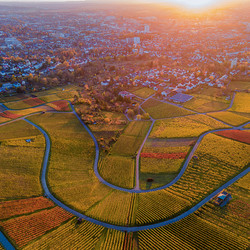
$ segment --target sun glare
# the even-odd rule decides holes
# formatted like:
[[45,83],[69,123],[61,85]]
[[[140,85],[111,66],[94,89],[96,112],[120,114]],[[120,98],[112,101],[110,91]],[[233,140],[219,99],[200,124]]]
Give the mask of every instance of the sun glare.
[[188,8],[195,9],[199,9],[201,8],[212,7],[214,3],[215,5],[216,0],[178,0],[177,2],[183,6]]

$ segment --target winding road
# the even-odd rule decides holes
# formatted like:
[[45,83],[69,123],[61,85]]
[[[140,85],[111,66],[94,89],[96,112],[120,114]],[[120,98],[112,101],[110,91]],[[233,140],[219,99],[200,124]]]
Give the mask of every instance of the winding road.
[[[46,147],[44,157],[41,177],[41,181],[46,197],[49,198],[59,206],[78,217],[101,226],[117,230],[129,232],[134,232],[142,230],[146,230],[155,228],[167,225],[178,221],[186,217],[191,214],[197,210],[211,199],[217,194],[232,184],[245,175],[250,172],[250,167],[246,169],[229,181],[216,190],[189,210],[174,218],[161,222],[148,225],[130,227],[128,226],[119,226],[107,223],[94,219],[83,214],[78,212],[64,204],[53,196],[49,189],[47,185],[46,174],[49,161],[49,157],[50,153],[51,145],[50,139],[48,135],[42,128],[27,119],[23,119],[30,124],[37,128],[44,136],[46,141]],[[136,190],[138,194],[146,191],[150,191],[150,192],[163,189],[164,187],[160,187],[160,188],[149,190]],[[118,190],[124,191],[124,189],[112,185],[108,183],[108,186],[113,187]],[[95,162],[95,166],[98,162],[99,149],[96,153]],[[186,166],[182,173],[179,177],[174,183],[178,180],[185,171],[188,164],[187,160]],[[205,134],[199,138],[201,142],[201,139],[207,134]],[[169,186],[173,184],[169,183],[169,184],[165,186]],[[213,132],[222,131],[220,130],[216,130]],[[133,190],[126,190],[131,192],[135,190]],[[88,127],[85,125],[84,123],[84,127]],[[97,143],[96,139],[94,140]],[[95,145],[98,147],[98,144]]]
[[[30,116],[37,114],[41,114],[41,112],[36,112],[16,119],[11,121],[0,124],[2,126],[19,120],[23,120],[35,127],[44,135],[46,141],[46,145],[43,162],[41,176],[41,181],[44,192],[44,194],[59,206],[78,217],[80,217],[92,223],[112,229],[129,232],[133,232],[151,229],[163,226],[176,222],[186,217],[194,212],[210,200],[217,194],[250,172],[250,167],[246,169],[216,190],[190,209],[174,218],[161,222],[148,225],[129,227],[131,226],[119,226],[107,223],[94,219],[76,211],[64,204],[53,196],[48,187],[46,177],[47,170],[49,162],[49,158],[51,147],[51,142],[48,135],[41,127],[27,119]],[[231,128],[217,129],[206,132],[199,137],[195,145],[186,159],[182,168],[178,175],[169,183],[161,187],[148,190],[141,190],[139,186],[139,168],[140,154],[150,134],[156,120],[150,117],[152,123],[147,133],[143,142],[138,151],[136,158],[136,184],[134,189],[127,189],[116,186],[108,182],[102,178],[98,171],[99,151],[98,143],[95,137],[89,128],[83,122],[76,112],[73,105],[69,102],[73,112],[62,112],[65,113],[74,113],[79,121],[90,135],[94,142],[96,151],[94,165],[94,172],[100,182],[114,189],[131,193],[142,193],[151,192],[164,189],[172,185],[178,181],[184,173],[189,163],[203,138],[210,133],[227,130],[235,129],[242,130],[244,126],[250,123],[250,121],[240,126],[234,127],[226,123]],[[14,249],[14,248],[5,236],[0,231],[0,243],[7,249]],[[225,110],[221,110],[220,112],[225,111],[231,108],[235,97],[235,92],[234,94],[229,107]],[[6,110],[12,110],[2,104],[0,104]],[[45,111],[51,113],[63,113],[56,111]],[[153,97],[151,96],[146,99],[145,98],[143,103]],[[179,107],[179,105],[171,103],[171,104]],[[196,113],[197,114],[208,114],[206,113]]]

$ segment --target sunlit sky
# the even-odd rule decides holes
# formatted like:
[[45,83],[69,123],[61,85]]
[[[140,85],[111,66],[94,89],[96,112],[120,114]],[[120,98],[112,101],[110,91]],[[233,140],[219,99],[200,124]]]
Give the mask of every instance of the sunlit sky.
[[241,0],[0,0],[0,2],[30,2],[34,3],[39,2],[57,2],[78,1],[94,2],[107,3],[111,2],[116,3],[135,3],[139,2],[152,3],[167,3],[176,4],[183,7],[196,9],[203,8],[212,7],[221,3],[226,3],[234,1],[235,2],[241,2]]

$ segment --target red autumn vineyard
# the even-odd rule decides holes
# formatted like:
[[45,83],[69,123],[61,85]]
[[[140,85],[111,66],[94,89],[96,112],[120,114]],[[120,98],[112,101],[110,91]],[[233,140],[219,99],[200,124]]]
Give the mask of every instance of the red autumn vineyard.
[[68,102],[63,100],[58,100],[60,101],[55,101],[49,104],[51,107],[58,111],[70,111],[69,103]]
[[224,131],[220,131],[215,133],[218,135],[219,135],[232,139],[242,142],[246,143],[250,143],[250,132],[246,131],[236,130],[226,130]]
[[42,197],[39,197],[24,199],[9,201],[0,202],[0,212],[1,210],[0,216],[0,220],[3,219],[9,218],[18,215],[20,215],[33,212],[37,210],[48,208],[54,206],[54,203],[46,198],[41,196]]
[[187,153],[182,153],[183,152],[179,153],[141,153],[141,157],[145,158],[149,158],[164,159],[184,159],[186,157]]
[[238,202],[230,203],[228,206],[228,208],[234,215],[247,219],[250,217],[250,205],[247,203],[243,201],[239,200],[236,201]]
[[0,112],[0,116],[5,117],[3,118],[16,119],[20,117],[20,115],[14,114],[9,111],[5,111],[1,113]]
[[59,207],[55,207],[55,208],[43,210],[39,212],[26,216],[23,216],[8,220],[0,223],[1,226],[14,241],[18,247],[23,247],[29,242],[37,238],[38,237],[44,235],[48,231],[58,226],[65,221],[71,218],[73,214],[71,214]]
[[38,98],[30,98],[23,101],[24,102],[31,106],[37,106],[45,103],[45,102]]

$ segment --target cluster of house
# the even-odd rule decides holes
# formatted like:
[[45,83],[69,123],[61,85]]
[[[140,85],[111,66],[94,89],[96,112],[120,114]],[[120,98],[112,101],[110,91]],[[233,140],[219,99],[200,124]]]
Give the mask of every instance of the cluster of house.
[[[160,91],[162,96],[166,97],[174,91],[178,93],[182,93],[193,89],[201,85],[211,86],[220,88],[225,86],[229,79],[229,75],[225,75],[221,76],[215,73],[202,72],[199,70],[195,72],[179,68],[175,68],[171,69],[164,66],[163,65],[162,70],[155,69],[135,72],[130,74],[125,77],[121,77],[115,82],[118,84],[120,83],[129,85],[138,86],[143,86],[151,88],[156,91]],[[110,82],[108,79],[107,81],[100,82],[102,86],[108,86]]]
[[[12,75],[24,77],[30,74],[46,75],[55,70],[61,63],[55,58],[58,51],[76,48],[77,52],[74,56],[67,60],[68,64],[67,70],[74,71],[74,66],[86,64],[100,58],[112,58],[134,54],[147,54],[154,60],[162,57],[168,66],[162,66],[162,70],[153,69],[146,71],[134,71],[125,77],[120,77],[117,83],[131,84],[145,86],[161,92],[162,96],[167,96],[171,91],[182,92],[191,90],[200,85],[223,87],[231,76],[242,74],[237,66],[249,63],[249,56],[247,50],[247,42],[240,29],[234,32],[234,37],[228,37],[224,31],[212,23],[190,20],[184,23],[179,20],[157,20],[157,26],[154,17],[125,17],[117,15],[110,15],[109,11],[91,11],[74,14],[70,13],[47,13],[45,19],[43,14],[31,15],[19,14],[18,20],[11,18],[8,13],[2,13],[0,23],[0,55],[3,59],[0,63],[0,81],[7,82],[13,80]],[[205,68],[212,64],[225,65],[225,61],[229,62],[228,68],[223,69],[223,73],[217,73]],[[16,63],[9,58],[9,54],[14,57],[26,58]],[[50,64],[45,63],[47,56],[51,57]],[[186,68],[194,68],[201,69],[194,72]],[[107,86],[109,82],[102,82],[102,86]],[[7,27],[19,27],[11,29]],[[247,74],[246,70],[243,74]]]
[[26,84],[25,80],[24,82],[23,80],[22,83],[17,82],[11,83],[7,82],[9,83],[3,83],[1,87],[0,88],[0,93],[8,91],[9,92],[15,92],[16,89],[22,86],[25,86]]

